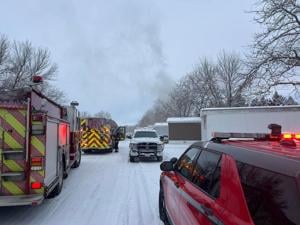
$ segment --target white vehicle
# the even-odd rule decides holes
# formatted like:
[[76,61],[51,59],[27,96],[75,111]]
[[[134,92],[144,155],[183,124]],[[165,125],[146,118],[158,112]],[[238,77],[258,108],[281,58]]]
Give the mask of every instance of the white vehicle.
[[283,127],[285,131],[290,132],[299,132],[299,125],[300,111],[300,106],[264,106],[262,107],[243,107],[221,108],[209,108],[201,110],[201,132],[202,140],[206,141],[211,139],[213,132],[227,132],[250,133],[269,133],[268,125],[274,123],[279,124]]
[[130,150],[129,155],[130,162],[136,162],[140,160],[141,159],[152,159],[160,161],[164,160],[163,159],[163,153],[164,145],[162,141],[160,139],[156,131],[151,129],[139,129],[135,130],[130,142],[129,146]]

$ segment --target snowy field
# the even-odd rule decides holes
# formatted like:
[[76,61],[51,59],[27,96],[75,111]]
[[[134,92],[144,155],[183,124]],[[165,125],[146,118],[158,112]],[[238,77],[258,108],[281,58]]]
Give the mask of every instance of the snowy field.
[[[128,141],[120,142],[120,149],[119,153],[83,155],[81,167],[71,171],[70,175],[65,181],[62,193],[58,197],[44,201],[41,205],[33,207],[29,206],[23,207],[4,207],[0,208],[0,225],[107,225],[163,225],[159,218],[158,207],[159,175],[160,176],[159,162],[149,162],[129,163],[128,158]],[[164,154],[164,160],[168,160],[172,157],[178,157],[187,148],[189,144],[166,144]]]

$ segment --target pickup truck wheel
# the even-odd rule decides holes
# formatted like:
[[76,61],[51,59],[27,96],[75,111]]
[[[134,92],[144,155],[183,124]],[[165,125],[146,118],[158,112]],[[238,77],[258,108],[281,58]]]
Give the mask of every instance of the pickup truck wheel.
[[164,194],[161,186],[160,185],[159,198],[159,214],[160,218],[163,222],[165,225],[169,225],[170,223],[169,224],[166,212],[164,197]]

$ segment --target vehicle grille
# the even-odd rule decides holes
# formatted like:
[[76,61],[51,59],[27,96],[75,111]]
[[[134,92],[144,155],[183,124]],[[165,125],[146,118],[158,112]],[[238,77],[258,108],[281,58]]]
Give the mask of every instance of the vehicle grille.
[[138,150],[142,152],[150,152],[157,151],[157,144],[155,143],[139,143],[137,146]]

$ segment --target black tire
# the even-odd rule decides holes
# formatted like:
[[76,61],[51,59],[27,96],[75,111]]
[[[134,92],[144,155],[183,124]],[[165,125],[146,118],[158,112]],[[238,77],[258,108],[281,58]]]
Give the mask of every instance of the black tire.
[[88,154],[92,152],[91,150],[81,150],[86,154]]
[[135,162],[134,159],[134,157],[130,156],[130,162]]
[[63,174],[63,178],[66,179],[67,178],[69,174],[70,168],[67,168],[65,157],[64,155],[63,157],[63,170],[64,170]]
[[57,196],[61,193],[63,187],[64,179],[64,169],[63,164],[64,163],[60,162],[59,175],[58,179],[59,179],[57,184],[56,186],[48,196],[48,198],[53,198]]
[[164,195],[163,191],[162,186],[160,186],[159,197],[159,215],[161,220],[165,225],[169,225],[171,223],[169,223],[167,215],[165,206]]
[[79,147],[78,150],[78,157],[72,166],[72,168],[78,168],[80,166],[81,162],[81,151]]
[[162,162],[163,161],[163,157],[161,156],[157,156],[157,161]]
[[130,156],[130,162],[139,162],[139,157],[137,156]]

